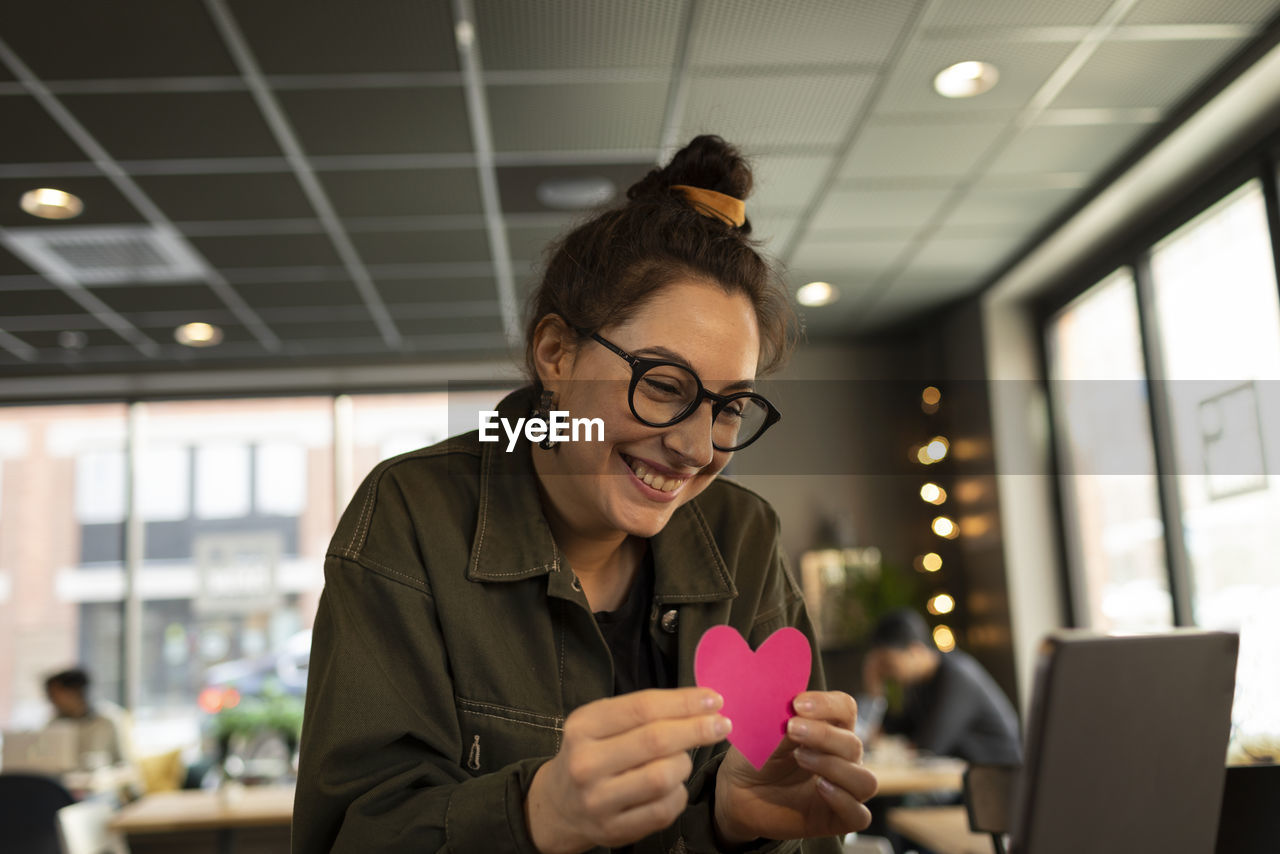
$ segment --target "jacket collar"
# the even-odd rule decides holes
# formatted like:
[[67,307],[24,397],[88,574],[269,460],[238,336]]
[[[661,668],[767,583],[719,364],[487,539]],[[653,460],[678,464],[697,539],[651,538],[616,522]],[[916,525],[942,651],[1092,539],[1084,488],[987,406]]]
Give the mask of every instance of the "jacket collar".
[[[467,573],[468,580],[476,582],[507,582],[568,570],[567,563],[555,543],[542,509],[531,455],[535,450],[523,437],[509,454],[505,442],[480,443],[480,475],[478,516]],[[737,590],[696,499],[678,508],[662,531],[650,540],[655,566],[655,603],[711,601],[736,598]],[[514,419],[527,416],[532,409],[533,391],[529,386],[507,396],[498,406],[499,417]]]

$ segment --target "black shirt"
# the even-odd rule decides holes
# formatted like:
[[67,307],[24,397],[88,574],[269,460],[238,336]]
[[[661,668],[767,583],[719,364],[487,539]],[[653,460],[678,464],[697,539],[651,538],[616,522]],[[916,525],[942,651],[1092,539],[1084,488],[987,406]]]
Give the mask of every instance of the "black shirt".
[[612,656],[614,672],[614,696],[651,688],[674,688],[673,669],[663,656],[652,639],[647,622],[653,599],[654,571],[652,553],[647,551],[623,602],[617,610],[593,612],[595,620]]
[[885,733],[905,735],[918,747],[936,754],[957,757],[972,763],[993,764],[1018,764],[1022,761],[1017,715],[1001,689],[979,663],[966,653],[957,650],[940,654],[939,666],[932,679],[907,687],[902,715],[885,718]]

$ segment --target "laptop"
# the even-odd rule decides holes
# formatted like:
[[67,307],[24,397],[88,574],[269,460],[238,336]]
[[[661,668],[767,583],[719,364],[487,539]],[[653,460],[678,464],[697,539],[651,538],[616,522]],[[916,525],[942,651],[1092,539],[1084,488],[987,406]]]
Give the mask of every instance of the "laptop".
[[1131,854],[1148,851],[1163,854],[1205,854],[1214,850],[1226,770],[1225,765],[1235,681],[1238,634],[1187,630],[1158,635],[1107,637],[1070,631],[1049,637],[1043,647],[1028,720],[1024,768],[1013,798],[1010,854]]
[[56,776],[75,769],[78,764],[78,734],[75,727],[55,721],[43,730],[29,731],[7,730],[3,732],[3,753],[0,766],[4,773],[26,772]]

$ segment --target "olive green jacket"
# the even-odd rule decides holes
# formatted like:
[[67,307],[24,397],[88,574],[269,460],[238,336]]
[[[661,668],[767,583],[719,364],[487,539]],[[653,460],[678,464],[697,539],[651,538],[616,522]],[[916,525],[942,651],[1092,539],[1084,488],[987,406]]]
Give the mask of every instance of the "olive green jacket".
[[[505,453],[506,443],[480,443],[473,433],[382,462],[366,478],[338,525],[325,564],[326,583],[315,622],[293,827],[293,852],[534,852],[524,817],[524,799],[536,769],[558,751],[564,718],[578,706],[613,694],[612,660],[591,612],[542,515],[528,442]],[[813,638],[801,597],[779,551],[776,515],[760,497],[722,478],[677,512],[651,543],[656,575],[650,632],[669,659],[677,662],[679,685],[693,685],[694,648],[706,629],[725,623],[738,629],[754,648],[779,627],[796,626]],[[716,770],[728,743],[695,751],[688,808],[673,826],[636,844],[636,852],[714,852],[712,814]],[[834,840],[812,840],[804,849],[837,851]],[[815,646],[813,688],[824,684]],[[762,847],[796,851],[797,842]]]

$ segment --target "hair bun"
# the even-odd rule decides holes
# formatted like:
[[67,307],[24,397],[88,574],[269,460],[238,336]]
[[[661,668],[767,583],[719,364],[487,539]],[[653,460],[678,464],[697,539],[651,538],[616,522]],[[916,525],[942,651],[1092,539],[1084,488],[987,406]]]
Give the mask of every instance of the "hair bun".
[[673,185],[685,185],[715,191],[744,201],[750,195],[753,185],[753,178],[750,166],[737,149],[717,135],[701,135],[696,137],[674,155],[664,167],[652,170],[643,178],[628,189],[627,198],[632,200],[650,196],[665,195]]

